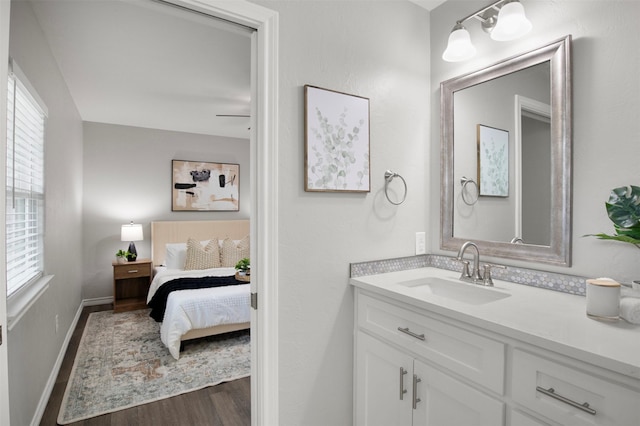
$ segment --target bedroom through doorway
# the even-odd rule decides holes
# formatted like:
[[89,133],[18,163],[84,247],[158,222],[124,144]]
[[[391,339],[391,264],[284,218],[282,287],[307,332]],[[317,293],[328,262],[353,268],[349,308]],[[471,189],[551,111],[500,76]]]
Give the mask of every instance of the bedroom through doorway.
[[[251,73],[253,29],[214,18],[205,14],[156,2],[109,1],[105,2],[70,2],[53,0],[29,2],[42,28],[83,121],[89,124],[90,134],[99,128],[125,132],[131,129],[137,135],[151,130],[154,135],[171,135],[157,138],[158,150],[147,147],[139,158],[141,171],[149,159],[173,152],[172,159],[233,162],[236,155],[249,159],[251,155]],[[157,195],[159,202],[147,202],[135,221],[146,223],[157,220],[251,220],[251,186],[254,162],[250,161],[241,168],[240,202],[238,212],[179,212],[171,210],[165,190]],[[201,143],[191,147],[188,142],[192,137],[175,137],[183,134],[212,139],[210,146],[203,150]],[[215,147],[221,138],[226,146],[235,143],[235,148],[225,153]],[[132,145],[125,155],[136,155],[136,148]],[[138,179],[143,183],[147,177],[143,172]],[[139,248],[150,242],[137,243]],[[161,173],[170,171],[168,165]],[[96,217],[98,213],[88,212]]]

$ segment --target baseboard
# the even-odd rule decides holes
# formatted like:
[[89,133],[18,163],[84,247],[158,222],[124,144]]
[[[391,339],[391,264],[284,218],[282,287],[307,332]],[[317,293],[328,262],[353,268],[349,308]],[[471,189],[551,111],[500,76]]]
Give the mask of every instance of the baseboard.
[[81,302],[83,307],[89,306],[93,306],[105,304],[109,304],[113,303],[113,296],[109,296],[107,297],[95,298],[89,299],[85,299]]
[[38,426],[40,423],[53,389],[65,355],[69,344],[78,322],[84,306],[84,300],[79,306],[74,318],[68,330],[53,368],[42,394],[30,426]]
[[105,304],[109,304],[113,302],[113,296],[88,299],[83,299],[67,332],[58,356],[41,397],[30,426],[38,426],[40,423],[50,397],[71,339],[76,327],[84,307]]

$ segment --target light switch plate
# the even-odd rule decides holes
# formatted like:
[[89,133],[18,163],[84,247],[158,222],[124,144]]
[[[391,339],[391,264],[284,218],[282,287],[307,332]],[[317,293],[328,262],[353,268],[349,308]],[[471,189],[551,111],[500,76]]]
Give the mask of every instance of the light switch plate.
[[425,232],[416,232],[415,243],[415,253],[416,255],[425,254],[426,252],[426,236]]

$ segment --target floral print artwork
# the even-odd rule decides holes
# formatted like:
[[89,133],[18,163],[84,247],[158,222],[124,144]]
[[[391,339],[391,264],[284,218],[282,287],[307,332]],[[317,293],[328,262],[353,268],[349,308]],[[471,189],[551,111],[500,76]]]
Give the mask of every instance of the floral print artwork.
[[507,197],[509,193],[509,173],[508,146],[509,136],[507,131],[497,129],[482,125],[478,125],[478,144],[479,166],[479,175],[480,195],[487,196],[498,196]]
[[305,86],[306,102],[306,150],[305,191],[369,191],[369,116],[368,99],[331,91],[310,86]]

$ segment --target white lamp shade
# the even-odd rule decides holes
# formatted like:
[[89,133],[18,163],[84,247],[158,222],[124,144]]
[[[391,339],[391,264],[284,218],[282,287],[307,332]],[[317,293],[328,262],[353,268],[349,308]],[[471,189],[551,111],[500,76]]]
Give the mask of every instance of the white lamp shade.
[[469,33],[462,25],[457,25],[451,33],[449,37],[447,47],[442,56],[443,60],[450,62],[454,62],[466,60],[474,56],[476,52],[476,49],[471,42]]
[[497,19],[497,23],[495,27],[491,32],[491,39],[498,41],[507,41],[516,39],[528,33],[532,28],[532,23],[526,18],[523,5],[517,1],[512,1],[514,2],[506,3],[500,10]]
[[127,241],[131,242],[136,241],[143,241],[143,230],[141,224],[136,224],[132,223],[130,224],[122,225],[121,230],[121,241]]

